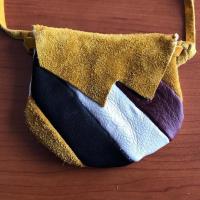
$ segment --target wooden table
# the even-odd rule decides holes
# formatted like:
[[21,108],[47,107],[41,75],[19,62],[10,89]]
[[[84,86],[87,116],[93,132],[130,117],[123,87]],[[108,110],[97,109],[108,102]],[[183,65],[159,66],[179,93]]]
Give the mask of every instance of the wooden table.
[[[23,111],[28,93],[29,82],[31,74],[32,58],[26,52],[21,41],[15,41],[9,38],[1,30],[0,35],[0,149],[0,200],[7,200],[54,200],[68,199],[73,200],[81,199],[122,200],[153,200],[157,199],[162,200],[200,200],[200,96],[200,55],[180,68],[180,76],[184,94],[185,114],[185,121],[183,127],[175,141],[163,149],[139,163],[127,167],[114,169],[75,169],[64,165],[35,140],[31,135],[25,125]],[[178,32],[182,38],[184,37],[183,6],[183,0],[156,0],[152,1],[146,0],[72,0],[42,0],[33,0],[29,1],[21,0],[6,0],[7,19],[8,25],[13,28],[31,29],[32,24],[41,24],[60,27],[67,27],[89,31],[108,33],[157,32],[173,33]],[[196,0],[197,20],[197,28],[198,36],[200,35],[200,0]]]

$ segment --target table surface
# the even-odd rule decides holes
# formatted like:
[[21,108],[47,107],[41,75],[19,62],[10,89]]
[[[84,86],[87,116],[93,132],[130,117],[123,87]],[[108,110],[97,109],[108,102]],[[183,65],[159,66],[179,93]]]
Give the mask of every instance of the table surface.
[[[180,68],[180,76],[184,95],[185,119],[182,129],[177,137],[172,143],[153,155],[146,158],[141,162],[124,168],[108,169],[76,169],[65,165],[40,144],[36,140],[30,133],[24,123],[24,109],[28,93],[29,82],[31,77],[32,57],[26,53],[21,41],[15,41],[8,37],[1,30],[0,35],[0,149],[0,200],[31,200],[35,199],[40,200],[89,199],[116,200],[120,199],[153,200],[157,199],[168,200],[200,200],[200,194],[200,96],[200,56],[198,55],[192,60]],[[5,0],[8,25],[13,28],[30,29],[32,24],[40,24],[59,27],[68,27],[88,31],[107,33],[159,32],[170,33],[179,33],[181,38],[184,38],[184,13],[183,1],[177,0],[156,0],[152,1],[146,0],[74,0],[42,0],[33,0],[29,1],[21,0]],[[200,33],[200,0],[196,0],[197,20],[197,32]]]

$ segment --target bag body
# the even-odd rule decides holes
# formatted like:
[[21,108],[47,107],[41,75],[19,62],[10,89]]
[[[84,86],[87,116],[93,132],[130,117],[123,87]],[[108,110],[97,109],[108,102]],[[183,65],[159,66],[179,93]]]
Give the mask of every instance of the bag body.
[[[180,129],[184,118],[183,105],[183,98],[179,78],[178,68],[195,55],[196,51],[195,40],[196,42],[195,27],[194,0],[185,0],[186,28],[186,41],[180,41],[177,34],[162,34],[158,33],[134,34],[107,34],[93,33],[73,30],[66,28],[55,28],[34,24],[33,31],[13,30],[6,27],[3,5],[0,11],[0,20],[1,28],[14,38],[24,40],[25,47],[33,52],[33,68],[29,94],[25,111],[26,123],[35,137],[64,162],[76,166],[82,167],[86,166],[95,167],[117,167],[140,161],[144,157],[155,152],[169,143],[176,135]],[[2,6],[4,0],[0,0]]]

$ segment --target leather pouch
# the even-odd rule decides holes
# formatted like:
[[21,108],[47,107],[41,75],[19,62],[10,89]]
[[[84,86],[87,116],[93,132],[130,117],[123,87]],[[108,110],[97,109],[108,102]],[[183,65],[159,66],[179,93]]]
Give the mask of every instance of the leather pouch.
[[146,156],[153,153],[169,143],[174,138],[181,127],[183,119],[183,100],[178,71],[179,66],[183,64],[194,56],[196,52],[196,46],[194,4],[194,0],[185,0],[186,30],[186,41],[179,40],[178,34],[147,33],[143,34],[104,34],[79,31],[66,28],[56,28],[39,25],[34,25],[32,31],[7,29],[4,11],[4,1],[0,0],[0,23],[2,29],[14,38],[23,40],[26,48],[33,56],[33,70],[29,94],[25,111],[26,123],[37,139],[62,160],[66,163],[81,167],[85,166],[98,167],[112,167],[123,166],[140,160]]

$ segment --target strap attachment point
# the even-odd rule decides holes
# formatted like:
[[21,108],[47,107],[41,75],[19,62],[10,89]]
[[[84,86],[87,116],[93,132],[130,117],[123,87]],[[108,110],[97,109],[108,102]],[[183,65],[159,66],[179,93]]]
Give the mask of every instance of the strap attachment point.
[[193,58],[196,53],[196,37],[195,18],[195,9],[194,0],[184,0],[185,8],[185,21],[186,37],[186,41],[179,41],[176,51],[177,61],[177,65],[179,65],[179,66],[185,63],[192,58]]
[[[195,17],[194,0],[184,0],[185,8],[185,18],[186,36],[186,40],[185,42],[181,41],[182,42],[183,51],[186,51],[186,50],[183,46],[185,45],[187,46],[187,59],[190,59],[195,55],[196,51],[196,36],[195,21]],[[34,46],[33,39],[34,41],[34,36],[32,31],[20,30],[15,30],[7,28],[5,16],[4,4],[4,0],[0,0],[0,28],[4,30],[8,35],[15,39],[25,40],[24,41],[25,46],[29,49],[33,47]],[[179,52],[181,48],[179,45],[177,52]],[[179,53],[183,55],[185,53]]]
[[34,43],[27,42],[28,40],[33,39],[34,39],[34,36],[32,31],[21,30],[17,30],[9,29],[7,26],[5,17],[4,0],[0,0],[0,28],[5,32],[11,37],[15,39],[22,40],[24,40],[24,43],[27,49],[28,49],[32,48],[33,44]]

